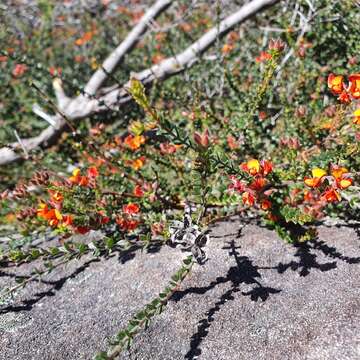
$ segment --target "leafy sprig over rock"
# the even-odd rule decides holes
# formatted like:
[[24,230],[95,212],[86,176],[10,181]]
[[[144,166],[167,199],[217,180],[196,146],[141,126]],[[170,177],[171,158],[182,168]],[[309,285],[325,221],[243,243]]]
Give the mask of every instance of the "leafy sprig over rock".
[[[221,9],[218,2],[195,2],[158,0],[149,6],[139,5],[137,1],[129,8],[106,1],[82,14],[73,3],[62,6],[42,0],[33,17],[24,17],[23,30],[9,20],[15,14],[10,11],[1,34],[0,85],[2,92],[0,111],[0,197],[0,267],[33,264],[34,270],[29,276],[18,277],[16,283],[1,290],[1,296],[6,299],[34,280],[85,256],[107,259],[112,253],[170,245],[175,252],[188,254],[166,288],[131,319],[127,327],[115,336],[109,350],[97,355],[97,359],[112,359],[131,344],[135,335],[163,310],[171,296],[182,286],[192,267],[207,262],[206,245],[210,238],[209,225],[239,215],[244,222],[256,220],[275,230],[282,239],[295,245],[316,238],[316,225],[328,217],[359,221],[360,60],[358,56],[360,35],[358,6],[352,1],[296,1],[252,0],[241,6],[232,1]],[[56,244],[45,241],[49,235],[55,239]]]

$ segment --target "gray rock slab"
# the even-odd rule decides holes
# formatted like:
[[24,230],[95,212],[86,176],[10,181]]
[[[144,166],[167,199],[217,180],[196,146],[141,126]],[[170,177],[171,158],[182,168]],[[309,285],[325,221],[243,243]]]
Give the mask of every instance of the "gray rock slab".
[[[247,225],[238,237],[239,225],[238,221],[229,221],[212,227],[211,241],[207,249],[209,260],[204,266],[195,265],[191,273],[169,303],[165,311],[152,322],[148,329],[137,336],[130,351],[126,351],[120,358],[138,360],[197,359],[214,360],[243,359],[259,359],[360,360],[360,240],[353,227],[319,227],[319,239],[301,247],[295,247],[282,241],[270,230],[254,225]],[[165,287],[171,275],[176,271],[185,255],[178,249],[164,247],[153,253],[134,252],[120,258],[117,253],[105,260],[95,261],[88,259],[74,262],[61,271],[56,271],[45,278],[46,283],[33,283],[0,309],[0,359],[47,359],[51,360],[80,359],[91,359],[96,352],[107,349],[107,340],[125,325],[130,318]],[[28,270],[16,269],[0,269],[0,287],[9,282],[12,274]]]

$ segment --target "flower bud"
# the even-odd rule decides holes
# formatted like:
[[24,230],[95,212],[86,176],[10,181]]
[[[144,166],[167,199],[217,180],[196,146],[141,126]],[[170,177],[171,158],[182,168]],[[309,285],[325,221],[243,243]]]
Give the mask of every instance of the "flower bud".
[[285,47],[285,43],[280,39],[270,39],[268,48],[270,49],[268,50],[274,50],[278,52],[282,52]]
[[207,148],[209,145],[209,133],[207,128],[203,134],[201,134],[197,132],[194,133],[194,139],[196,143],[202,147]]

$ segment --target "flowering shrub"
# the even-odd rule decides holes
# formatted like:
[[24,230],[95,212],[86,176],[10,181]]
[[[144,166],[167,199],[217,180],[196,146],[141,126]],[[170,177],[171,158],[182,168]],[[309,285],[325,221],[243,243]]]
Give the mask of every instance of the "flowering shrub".
[[[111,351],[100,354],[97,359],[114,358],[124,346],[129,346],[136,333],[161,311],[195,263],[203,264],[206,260],[206,243],[210,238],[208,226],[219,220],[238,215],[243,219],[257,219],[276,231],[286,242],[297,244],[316,238],[316,225],[327,217],[359,220],[360,69],[357,62],[359,29],[354,29],[357,13],[347,2],[337,3],[335,9],[325,1],[319,1],[319,15],[309,18],[312,31],[302,33],[291,24],[291,13],[279,19],[276,11],[270,14],[270,20],[261,18],[257,20],[262,27],[269,23],[282,29],[280,39],[266,41],[264,46],[259,45],[259,30],[250,31],[247,41],[239,31],[230,32],[216,54],[182,75],[169,79],[161,86],[157,83],[149,92],[134,75],[124,91],[136,102],[124,110],[95,116],[82,122],[73,133],[65,134],[50,151],[34,151],[20,169],[4,168],[0,201],[1,223],[22,234],[22,242],[5,247],[0,254],[0,263],[6,265],[37,261],[42,262],[43,268],[13,287],[3,290],[3,296],[13,293],[33,279],[86,254],[105,256],[114,251],[124,251],[130,248],[150,248],[153,244],[182,246],[183,250],[191,252],[163,292],[134,317],[125,330],[119,333]],[[98,41],[92,54],[89,44],[108,30],[109,24],[93,24],[79,34],[68,30],[66,45],[76,47],[70,60],[74,65],[73,74],[58,63],[53,63],[44,71],[59,82],[60,76],[69,90],[81,92],[78,83],[64,81],[78,72],[84,77],[98,67],[98,58],[105,52]],[[10,109],[0,109],[5,118],[18,112],[21,103],[11,100],[18,82],[28,77],[36,81],[36,67],[29,61],[18,62],[12,50],[7,49],[5,58],[0,58],[0,66],[7,69],[7,82],[13,85],[6,99]],[[146,58],[146,62],[157,63],[173,52],[168,33],[159,32],[148,41],[154,46],[150,54],[143,50],[145,43],[140,41],[135,52],[135,63]],[[192,23],[181,22],[178,46],[186,42],[193,27],[202,31],[212,22],[210,9],[204,5],[201,9],[207,16],[195,11]],[[31,244],[31,234],[50,230],[58,237],[58,245],[44,248]],[[142,13],[119,7],[116,11],[129,21],[138,21]],[[94,231],[102,234],[97,241],[74,240],[75,233],[85,235]],[[351,26],[353,31],[349,36],[349,46],[342,50],[344,39],[339,29]],[[48,84],[37,95],[51,107],[51,93]],[[325,30],[325,19],[335,11],[341,15],[338,23],[330,22]],[[19,87],[26,98],[29,86],[24,81]],[[337,61],[322,58],[327,51],[332,51]],[[164,26],[173,21],[173,15],[160,21]],[[116,72],[110,80],[125,82]],[[301,9],[311,10],[305,1],[300,3]],[[21,136],[29,132],[27,128],[21,128]],[[44,32],[50,31],[45,20]],[[335,32],[334,37],[328,38],[328,32]],[[18,44],[26,50],[28,44]],[[243,45],[248,51],[241,51]]]

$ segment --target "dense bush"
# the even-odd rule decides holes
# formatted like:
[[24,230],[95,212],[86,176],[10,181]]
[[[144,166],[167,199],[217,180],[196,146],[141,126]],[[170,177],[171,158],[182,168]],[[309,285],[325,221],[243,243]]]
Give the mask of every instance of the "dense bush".
[[[1,167],[1,220],[3,237],[19,231],[21,236],[3,245],[0,261],[4,266],[42,260],[43,265],[33,276],[2,292],[6,297],[33,279],[86,254],[100,256],[134,247],[148,248],[155,244],[179,244],[191,253],[165,290],[130,322],[129,327],[118,334],[113,351],[98,358],[114,357],[152,317],[160,311],[189,271],[195,258],[201,265],[206,259],[207,228],[214,222],[235,215],[264,222],[288,242],[299,243],[316,237],[316,226],[325,216],[359,221],[359,164],[360,114],[356,104],[360,96],[359,36],[359,9],[353,1],[289,1],[287,5],[279,4],[231,31],[211,48],[189,69],[147,89],[134,77],[127,91],[135,101],[115,111],[108,111],[69,125],[75,130],[64,134],[51,148],[33,150],[28,161]],[[21,138],[29,136],[48,125],[33,114],[31,109],[34,102],[41,103],[49,112],[56,110],[51,80],[61,78],[67,93],[76,94],[105,57],[141,16],[143,8],[116,7],[116,15],[108,2],[88,12],[71,12],[44,0],[39,3],[37,27],[20,20],[15,24],[8,15],[1,29],[2,53],[0,60],[1,74],[0,141],[4,144],[14,140],[14,129]],[[109,76],[108,83],[124,84],[132,73],[179,52],[220,21],[236,5],[230,4],[222,10],[217,4],[199,3],[193,8],[181,3],[164,13],[114,74]],[[32,238],[49,229],[58,235],[59,246],[43,247],[32,245]],[[73,241],[72,234],[85,234],[95,229],[104,235],[95,242]]]

